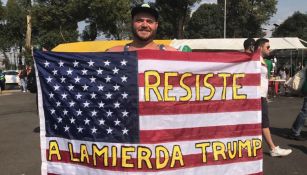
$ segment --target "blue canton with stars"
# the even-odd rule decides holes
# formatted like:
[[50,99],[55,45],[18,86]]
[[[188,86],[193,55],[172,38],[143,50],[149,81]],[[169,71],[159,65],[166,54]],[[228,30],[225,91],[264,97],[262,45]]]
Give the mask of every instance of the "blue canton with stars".
[[45,119],[46,137],[58,137],[77,140],[124,143],[135,143],[139,142],[138,94],[138,89],[137,78],[138,76],[136,52],[114,53],[66,53],[44,52],[35,52],[34,55],[39,77],[39,81],[41,89],[43,102],[43,108]]

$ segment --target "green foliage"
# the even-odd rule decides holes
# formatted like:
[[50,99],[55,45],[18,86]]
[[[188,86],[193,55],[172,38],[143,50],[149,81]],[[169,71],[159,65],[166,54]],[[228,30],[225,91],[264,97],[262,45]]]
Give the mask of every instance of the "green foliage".
[[287,19],[273,32],[272,36],[277,37],[298,37],[306,41],[307,39],[307,14],[303,14],[299,12],[295,12],[294,14]]
[[223,16],[221,15],[221,11],[220,7],[216,4],[203,4],[194,12],[192,17],[189,22],[186,29],[186,37],[191,39],[196,38],[219,38],[223,37]]
[[[234,1],[228,0],[226,8],[226,37],[230,38],[241,37],[243,38],[248,37],[262,37],[264,34],[261,29],[261,25],[266,23],[276,12],[276,8],[277,0],[236,0]],[[218,0],[218,4],[206,4],[201,6],[194,12],[190,21],[187,27],[187,31],[186,36],[193,38],[208,38],[223,37],[224,29],[224,0]]]
[[157,33],[157,37],[163,39],[171,39],[176,38],[180,39],[184,37],[184,28],[189,20],[191,11],[191,9],[194,5],[196,3],[200,2],[200,0],[156,0],[155,4],[160,14],[159,25],[159,29]]

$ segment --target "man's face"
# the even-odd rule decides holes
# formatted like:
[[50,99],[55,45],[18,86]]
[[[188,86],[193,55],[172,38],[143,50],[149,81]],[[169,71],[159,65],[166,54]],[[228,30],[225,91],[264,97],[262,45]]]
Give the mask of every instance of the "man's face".
[[261,47],[261,52],[263,57],[266,57],[270,55],[270,46],[269,42],[264,43]]
[[147,13],[139,13],[135,15],[132,21],[132,26],[133,36],[137,39],[141,41],[146,41],[153,40],[155,36],[158,27],[158,23],[154,17],[154,16],[151,15]]

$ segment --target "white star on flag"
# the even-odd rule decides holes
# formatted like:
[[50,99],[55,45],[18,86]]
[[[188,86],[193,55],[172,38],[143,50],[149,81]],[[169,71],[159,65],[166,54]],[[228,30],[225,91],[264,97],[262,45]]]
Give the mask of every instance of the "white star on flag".
[[82,111],[79,109],[79,110],[75,112],[77,112],[77,116],[82,115]]
[[79,127],[77,128],[78,132],[78,133],[82,133],[83,129],[84,128]]
[[94,132],[95,134],[97,130],[94,126],[91,130],[93,135]]
[[60,67],[64,67],[64,62],[61,60],[60,59],[59,66]]
[[85,124],[85,125],[89,125],[90,120],[87,118],[84,120]]
[[75,83],[80,83],[81,77],[80,79],[78,75],[75,79],[74,77]]
[[126,77],[125,75],[121,77],[122,82],[127,82],[127,78],[129,77]]
[[113,85],[114,91],[118,91],[120,87],[119,85],[118,87],[117,83],[114,87]]
[[77,67],[79,63],[78,61],[77,63],[76,59],[73,63],[74,67]]
[[46,69],[47,66],[48,68],[50,64],[47,60],[44,64]]
[[61,83],[65,83],[66,78],[62,76],[60,79],[61,79]]
[[87,100],[84,104],[83,102],[84,105],[84,109],[86,107],[89,107],[89,103],[90,104]]
[[100,67],[97,71],[96,69],[98,75],[102,74],[103,71]]
[[87,91],[89,86],[87,86],[86,83],[83,87],[82,85],[83,91]]
[[89,67],[90,67],[94,65],[94,63],[91,59],[89,63],[88,61]]
[[113,129],[110,128],[110,126],[107,130],[107,134],[112,134]]
[[128,131],[125,127],[123,131],[122,129],[123,133],[124,136],[124,134],[128,135],[128,133],[129,129]]
[[105,120],[101,119],[100,121],[99,119],[99,125],[105,125]]
[[119,71],[120,70],[115,67],[112,71],[113,71],[113,74],[118,74]]
[[54,94],[52,92],[50,93],[49,94],[49,98],[54,98]]
[[67,126],[67,124],[64,128],[65,132],[69,132],[70,127]]
[[112,115],[113,112],[109,110],[108,112],[107,110],[107,117],[113,116]]
[[90,79],[91,83],[95,83],[96,79],[96,78],[92,76]]
[[117,119],[118,120],[114,121],[116,127],[117,126],[120,124],[120,121]]
[[104,62],[105,66],[109,66],[110,64],[111,63],[107,60]]
[[78,92],[77,96],[76,94],[76,99],[81,99],[82,95]]
[[54,69],[52,72],[53,72],[53,75],[57,75],[58,70]]
[[68,85],[69,91],[73,90],[74,86],[73,85],[69,85],[69,87]]
[[122,95],[121,93],[123,99],[127,99],[128,95],[125,91]]
[[127,62],[126,60],[123,60],[120,62],[122,66],[126,66]]
[[101,101],[99,104],[98,102],[99,108],[104,108],[104,103]]
[[50,75],[47,79],[46,77],[47,83],[50,83],[51,82],[53,78],[51,78]]
[[108,76],[105,78],[106,82],[110,82],[111,81],[111,77],[109,76]]
[[65,71],[67,72],[67,75],[72,75],[73,69],[72,71],[69,67],[69,70]]
[[82,71],[82,75],[87,75],[87,71],[89,71],[84,68]]

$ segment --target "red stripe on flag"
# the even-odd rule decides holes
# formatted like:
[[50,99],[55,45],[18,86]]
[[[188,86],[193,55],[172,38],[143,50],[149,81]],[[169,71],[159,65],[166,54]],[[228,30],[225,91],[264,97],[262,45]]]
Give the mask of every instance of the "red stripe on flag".
[[138,50],[140,51],[137,51],[139,61],[140,60],[170,60],[177,61],[206,62],[215,62],[234,63],[248,61],[255,61],[260,59],[260,57],[259,53],[256,53],[252,55],[250,54],[239,52],[194,52],[190,53],[186,52],[185,53],[181,52],[165,51],[141,50]]
[[[153,168],[151,169],[147,167],[144,161],[142,161],[142,168],[137,168],[138,158],[131,158],[126,162],[135,166],[132,168],[124,168],[121,166],[122,158],[116,158],[117,165],[112,167],[112,159],[110,156],[108,159],[108,166],[104,166],[104,161],[103,157],[99,158],[99,156],[96,160],[97,163],[95,167],[93,164],[93,157],[89,155],[89,163],[85,162],[81,163],[80,161],[71,161],[71,154],[67,151],[60,151],[61,159],[57,161],[56,156],[52,156],[51,162],[57,162],[73,164],[82,165],[82,166],[97,169],[113,171],[132,172],[153,172],[166,171],[187,168],[199,167],[203,166],[203,167],[211,165],[222,165],[234,163],[253,161],[260,160],[263,158],[262,151],[261,149],[257,150],[256,157],[248,157],[246,149],[243,149],[242,154],[242,158],[239,158],[237,154],[236,158],[230,159],[226,152],[226,160],[223,159],[221,155],[217,157],[220,159],[215,161],[213,153],[207,153],[207,162],[202,162],[203,158],[203,154],[199,154],[183,155],[184,167],[180,165],[177,160],[174,167],[170,167],[170,162],[169,160],[165,168],[159,170],[155,169],[156,165],[156,158],[149,158]],[[73,157],[80,160],[80,153],[73,153]],[[50,151],[46,150],[47,158]],[[160,162],[163,162],[164,160],[162,157]],[[199,147],[199,153],[201,150]],[[171,161],[171,156],[170,159]]]
[[200,101],[178,102],[139,102],[139,115],[158,115],[165,114],[163,115],[174,114],[186,114],[209,113],[229,112],[246,111],[261,111],[261,99],[247,99],[245,100],[223,100]]
[[[246,86],[259,86],[260,84],[260,74],[245,74],[245,77],[236,79],[236,83],[237,85]],[[211,84],[215,87],[223,87],[224,85],[224,80],[222,77],[218,77],[215,73],[214,75],[211,79],[210,77],[207,82]],[[173,86],[175,87],[179,87],[180,80],[182,76],[182,74],[178,74],[178,76],[174,77],[169,77],[168,83]],[[193,75],[193,76],[185,78],[183,82],[184,82],[184,84],[190,87],[195,87],[196,82],[196,75]],[[145,77],[144,73],[140,73],[138,79],[138,83],[140,87],[145,87]],[[233,85],[233,76],[226,78],[226,86],[228,87],[232,87]],[[163,87],[165,83],[165,79],[164,74],[160,74],[160,83],[159,87]],[[203,87],[204,81],[204,76],[206,75],[201,75],[199,79],[199,83],[200,87]],[[156,83],[157,80],[156,77],[150,76],[149,79],[149,83],[152,84]]]
[[215,139],[228,138],[246,136],[256,136],[261,135],[261,124],[242,124],[241,125],[237,125],[215,126],[209,127],[187,128],[174,129],[152,130],[142,130],[140,133],[140,142],[144,144],[164,142],[188,141],[193,140]]

